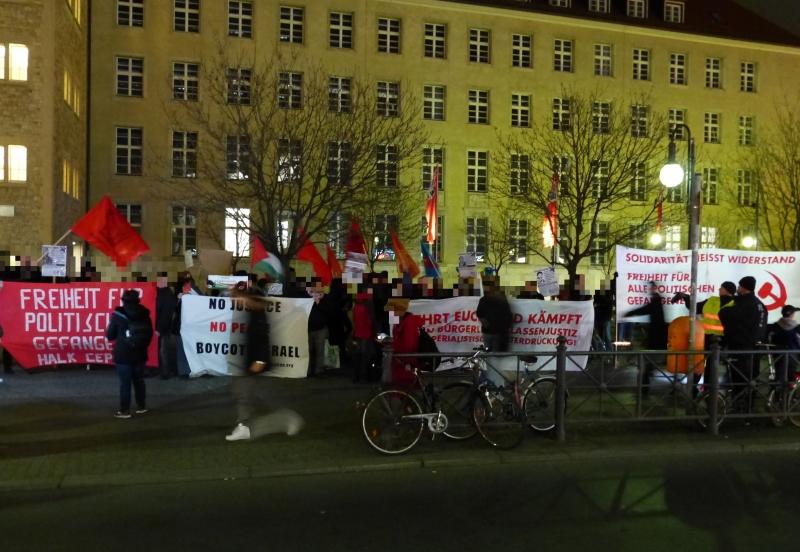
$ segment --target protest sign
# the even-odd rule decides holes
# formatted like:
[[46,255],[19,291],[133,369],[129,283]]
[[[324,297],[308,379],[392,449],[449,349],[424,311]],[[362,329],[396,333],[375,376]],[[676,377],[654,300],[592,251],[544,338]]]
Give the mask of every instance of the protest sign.
[[468,278],[475,278],[477,275],[477,260],[475,254],[471,253],[464,253],[459,256],[458,270],[459,278],[465,279]]
[[42,245],[41,275],[45,277],[65,277],[67,274],[67,246],[53,245]]
[[536,271],[537,283],[538,292],[545,296],[555,296],[559,295],[560,289],[556,274],[555,268],[551,266]]
[[[155,318],[155,299],[156,291],[154,283],[89,283],[43,284],[16,282],[0,282],[0,304],[4,306],[0,311],[0,324],[4,333],[0,343],[8,350],[22,367],[28,369],[40,366],[54,366],[66,364],[113,364],[112,351],[114,345],[104,337],[113,310],[120,305],[122,293],[127,289],[135,289],[139,292],[142,305],[150,310],[151,319]],[[153,339],[148,350],[148,366],[158,366],[157,339]]]
[[210,274],[207,278],[207,288],[210,290],[214,289],[219,290],[230,290],[236,287],[237,284],[242,283],[246,286],[248,282],[248,276],[240,276],[222,275]]

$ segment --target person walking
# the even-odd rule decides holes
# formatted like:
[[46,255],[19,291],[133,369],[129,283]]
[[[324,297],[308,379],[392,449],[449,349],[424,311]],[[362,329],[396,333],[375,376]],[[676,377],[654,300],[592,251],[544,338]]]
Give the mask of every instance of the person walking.
[[149,310],[141,305],[138,291],[130,289],[122,294],[122,306],[116,308],[112,314],[105,338],[113,342],[113,356],[120,385],[120,409],[115,413],[115,418],[126,419],[131,418],[131,386],[133,386],[137,408],[135,414],[143,414],[147,412],[144,373],[148,348],[153,336],[153,329]]
[[328,342],[333,346],[338,347],[339,361],[339,366],[343,369],[349,364],[349,357],[346,345],[352,330],[352,323],[348,315],[352,307],[352,299],[343,284],[341,278],[334,278],[331,283],[329,292],[327,297],[330,302],[327,325],[328,329]]
[[[649,290],[649,301],[643,305],[626,313],[624,317],[645,316],[649,317],[649,325],[646,344],[648,349],[662,351],[667,348],[668,336],[668,326],[665,321],[662,295],[658,292],[657,283],[651,280]],[[642,397],[646,398],[649,394],[651,376],[654,369],[660,370],[658,361],[653,355],[649,355],[641,379]]]

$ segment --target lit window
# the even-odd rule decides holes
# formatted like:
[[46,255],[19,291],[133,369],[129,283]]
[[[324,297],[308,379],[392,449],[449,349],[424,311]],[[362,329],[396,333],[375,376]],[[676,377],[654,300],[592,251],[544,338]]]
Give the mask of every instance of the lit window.
[[197,218],[195,210],[193,208],[181,206],[172,206],[171,234],[171,245],[172,255],[178,256],[183,255],[185,251],[190,251],[195,255],[197,252]]
[[8,181],[11,182],[23,182],[27,181],[27,147],[20,145],[9,145],[7,146],[0,146],[0,182]]
[[391,261],[395,260],[395,253],[391,237],[391,231],[398,228],[398,216],[391,214],[386,215],[376,215],[374,221],[374,236],[373,259],[383,261]]
[[717,227],[707,227],[703,226],[701,229],[700,244],[700,248],[715,248],[717,245]]
[[668,251],[677,251],[681,250],[681,227],[677,225],[665,227],[665,244],[664,249]]
[[20,81],[28,81],[29,50],[27,46],[20,44],[11,43],[9,44],[0,44],[0,80],[6,79]]
[[81,22],[81,6],[82,0],[67,0],[67,4],[76,22],[79,26]]
[[225,241],[225,250],[229,251],[236,257],[246,257],[250,255],[250,209],[242,208],[225,208],[225,229],[224,233]]
[[304,20],[304,9],[299,7],[294,7],[280,6],[280,41],[289,43],[302,44],[303,40]]

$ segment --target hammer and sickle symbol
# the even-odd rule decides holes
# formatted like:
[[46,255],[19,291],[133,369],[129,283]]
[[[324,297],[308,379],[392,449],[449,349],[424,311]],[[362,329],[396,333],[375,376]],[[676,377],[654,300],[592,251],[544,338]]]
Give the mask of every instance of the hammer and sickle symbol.
[[763,300],[769,298],[771,302],[765,302],[765,306],[768,311],[771,311],[780,308],[786,304],[787,296],[786,288],[782,280],[773,273],[768,271],[766,271],[777,283],[779,292],[776,295],[773,291],[773,286],[772,282],[766,282],[758,289],[758,296]]

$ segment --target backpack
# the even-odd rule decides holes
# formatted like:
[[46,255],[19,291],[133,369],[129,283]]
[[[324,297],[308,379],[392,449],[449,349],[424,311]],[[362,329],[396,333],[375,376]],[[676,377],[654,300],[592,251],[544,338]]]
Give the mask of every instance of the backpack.
[[[434,339],[427,332],[424,328],[420,328],[417,347],[417,352],[422,353],[434,354],[439,353],[438,348]],[[423,357],[419,359],[419,368],[424,371],[432,371],[436,369],[441,361],[440,357]]]
[[123,313],[116,311],[114,313],[125,319],[127,324],[125,329],[118,339],[118,341],[131,351],[146,351],[152,338],[153,332],[151,322],[149,317],[138,317],[135,319],[131,319]]

